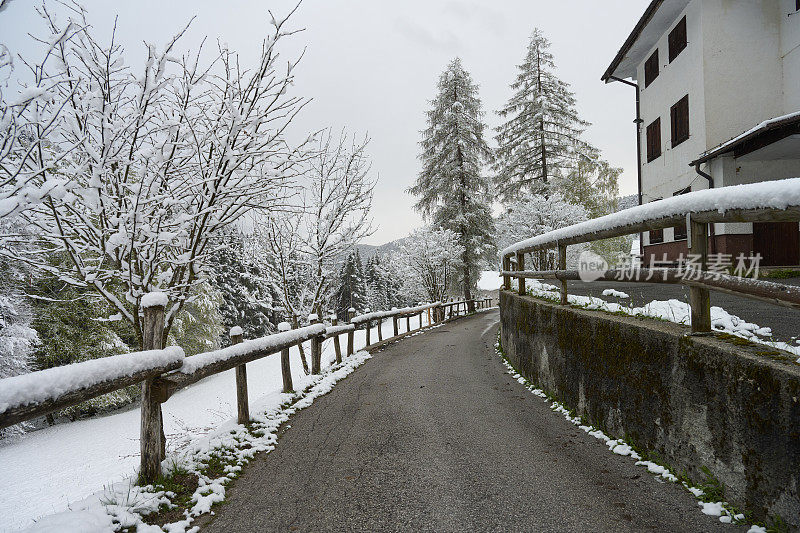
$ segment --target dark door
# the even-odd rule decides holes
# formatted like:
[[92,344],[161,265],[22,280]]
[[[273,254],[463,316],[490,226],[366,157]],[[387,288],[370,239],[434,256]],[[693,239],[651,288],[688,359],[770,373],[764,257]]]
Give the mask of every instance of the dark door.
[[797,222],[773,222],[771,223],[753,223],[753,232],[754,252],[761,254],[761,266],[781,266],[798,265],[800,261],[800,231]]

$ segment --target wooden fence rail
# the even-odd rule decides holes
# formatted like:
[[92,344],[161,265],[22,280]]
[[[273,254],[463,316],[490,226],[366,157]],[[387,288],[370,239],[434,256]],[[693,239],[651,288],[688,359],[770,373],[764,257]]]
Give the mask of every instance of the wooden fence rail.
[[[312,342],[312,373],[320,373],[322,345],[326,339],[334,339],[337,364],[343,362],[339,340],[341,334],[348,334],[347,356],[354,354],[354,331],[361,326],[365,326],[367,342],[363,349],[368,350],[411,333],[410,317],[419,316],[417,332],[446,320],[444,309],[450,309],[450,318],[466,314],[467,301],[428,304],[413,307],[349,317],[349,323],[338,325],[335,318],[330,326],[320,323],[294,329],[286,321],[278,325],[278,333],[257,339],[243,340],[241,328],[231,329],[231,347],[186,357],[179,347],[161,348],[164,314],[164,298],[146,298],[150,304],[143,308],[144,351],[78,363],[0,380],[0,429],[42,416],[137,383],[142,383],[141,424],[141,459],[139,479],[143,483],[152,483],[160,474],[160,465],[166,452],[161,407],[176,391],[207,377],[235,368],[238,423],[248,423],[249,417],[246,364],[280,352],[284,392],[292,392],[292,384],[289,349],[308,341]],[[372,324],[380,325],[387,317],[393,320],[394,336],[385,340],[379,335],[379,343],[370,343]],[[398,333],[397,320],[404,317],[408,320],[406,333]],[[477,308],[490,307],[491,299],[471,301]],[[48,393],[41,393],[51,382],[55,384]],[[427,325],[422,321],[427,312]],[[458,312],[463,305],[464,313]]]
[[[566,269],[567,246],[685,224],[688,237],[688,253],[693,256],[692,270],[685,268],[681,270],[671,268],[637,269],[638,274],[633,276],[627,271],[609,270],[603,273],[593,273],[592,279],[607,281],[655,283],[678,283],[690,287],[689,302],[691,310],[691,328],[693,333],[711,332],[710,302],[709,289],[746,297],[800,310],[800,289],[786,285],[707,271],[709,258],[708,249],[709,225],[714,223],[800,221],[800,178],[698,191],[638,206],[609,215],[552,231],[514,244],[501,252],[501,275],[503,279],[503,289],[511,290],[511,278],[518,279],[518,294],[525,294],[525,279],[555,279],[561,282],[561,304],[568,304],[567,281],[581,279],[579,271]],[[556,270],[525,270],[525,254],[540,258],[549,251],[555,251],[557,258]]]

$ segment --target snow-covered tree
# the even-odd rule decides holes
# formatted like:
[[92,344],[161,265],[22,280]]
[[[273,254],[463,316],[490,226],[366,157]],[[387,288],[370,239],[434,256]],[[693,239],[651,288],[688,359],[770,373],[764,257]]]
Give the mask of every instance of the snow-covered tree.
[[489,178],[483,174],[483,166],[491,160],[492,154],[485,140],[482,105],[478,95],[478,87],[457,57],[447,67],[440,77],[438,84],[438,92],[427,115],[427,127],[423,132],[421,160],[423,168],[410,192],[419,198],[415,206],[433,226],[451,230],[458,235],[458,241],[462,250],[459,268],[459,282],[465,298],[469,300],[476,286],[482,260],[492,253],[494,244],[491,239],[492,221],[490,210],[492,199],[489,192]]
[[[145,293],[156,290],[168,293],[164,339],[186,303],[194,297],[219,243],[219,234],[249,211],[274,209],[284,204],[285,181],[292,178],[295,153],[283,138],[285,129],[306,101],[289,94],[295,64],[279,58],[277,46],[291,31],[286,26],[287,18],[274,19],[254,65],[242,65],[237,54],[222,45],[206,62],[202,53],[182,53],[176,48],[184,28],[164,46],[146,45],[146,61],[134,70],[113,34],[108,44],[101,44],[94,36],[82,10],[76,7],[64,25],[42,5],[40,9],[51,33],[38,41],[45,51],[43,62],[21,61],[31,68],[30,81],[21,80],[24,90],[12,99],[3,94],[1,109],[6,146],[0,168],[3,214],[17,213],[36,234],[25,254],[15,254],[16,246],[0,246],[0,253],[32,266],[78,288],[88,288],[104,298],[141,339],[140,300]],[[68,260],[54,265],[48,258],[59,252]],[[45,112],[53,101],[62,105],[61,113]],[[3,235],[4,244],[17,242],[22,235]],[[6,115],[17,125],[8,129]]]
[[347,311],[351,308],[356,309],[357,312],[362,312],[370,306],[367,295],[367,290],[364,271],[359,251],[357,249],[348,255],[339,272],[337,280],[337,286],[334,298],[334,305],[337,315],[344,321],[347,317]]
[[403,243],[400,249],[393,255],[392,262],[402,277],[404,294],[411,300],[443,301],[452,293],[460,278],[464,251],[460,236],[452,230],[442,229],[423,228],[412,233]]
[[220,308],[223,303],[223,296],[217,288],[207,282],[195,286],[194,290],[197,294],[185,305],[176,319],[173,327],[170,331],[168,344],[181,346],[187,355],[193,355],[204,352],[214,350],[220,347],[222,338],[229,330],[224,327]]
[[[272,332],[277,324],[275,306],[279,298],[275,286],[269,278],[265,269],[260,265],[261,261],[254,261],[252,256],[246,256],[245,237],[237,232],[231,232],[227,238],[228,245],[217,254],[212,265],[213,276],[211,282],[222,296],[219,311],[224,329],[220,343],[226,346],[229,342],[228,330],[235,326],[242,327],[244,338],[249,339],[262,337]],[[264,261],[270,258],[259,258]]]
[[577,158],[575,166],[565,174],[555,179],[553,183],[553,190],[557,191],[567,202],[583,206],[586,210],[589,218],[594,218],[615,212],[617,208],[619,190],[618,177],[623,172],[621,168],[612,167],[608,162],[602,159],[599,150],[589,145],[582,145],[577,152]]
[[[587,220],[587,215],[585,207],[566,202],[558,193],[547,196],[541,195],[524,194],[521,198],[510,203],[506,206],[505,211],[495,222],[497,233],[498,248],[503,248],[521,240],[546,233],[553,230]],[[548,270],[555,268],[557,259],[553,251],[539,254],[532,254],[533,265],[526,265],[529,269]],[[573,245],[568,247],[568,254],[567,261],[568,265],[576,264],[579,253],[586,249],[586,245]]]
[[359,140],[343,131],[337,137],[327,130],[319,136],[317,147],[305,155],[303,179],[300,183],[299,197],[301,204],[271,216],[266,220],[258,222],[257,234],[263,244],[264,252],[275,259],[275,278],[281,285],[282,303],[289,314],[303,317],[313,313],[320,315],[331,306],[334,297],[338,264],[360,240],[373,232],[369,213],[372,204],[374,181],[370,175],[370,165],[366,150],[368,139]]
[[544,192],[549,180],[575,167],[577,157],[576,148],[582,144],[579,136],[589,124],[580,119],[575,108],[575,98],[567,83],[558,78],[553,56],[549,51],[550,43],[537,27],[531,35],[524,60],[518,67],[518,74],[511,87],[515,92],[504,107],[497,113],[505,120],[496,130],[497,149],[495,167],[495,182],[504,202],[508,202],[518,197],[524,191],[535,193]]
[[399,294],[402,283],[395,274],[396,269],[392,268],[390,262],[376,254],[369,258],[366,263],[364,270],[367,292],[367,297],[370,309],[375,310],[387,310],[393,307],[398,307],[402,305]]

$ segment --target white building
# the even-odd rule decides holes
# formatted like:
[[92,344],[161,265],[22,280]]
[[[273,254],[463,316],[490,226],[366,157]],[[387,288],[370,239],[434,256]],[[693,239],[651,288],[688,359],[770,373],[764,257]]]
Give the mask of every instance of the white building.
[[[603,82],[619,81],[635,85],[637,94],[640,169],[639,184],[640,202],[645,203],[692,190],[800,176],[800,0],[653,0],[602,77]],[[737,254],[761,253],[763,265],[797,265],[800,261],[800,234],[797,223],[715,224],[710,241],[711,252]],[[652,256],[673,260],[687,251],[684,227],[643,234],[645,261]]]

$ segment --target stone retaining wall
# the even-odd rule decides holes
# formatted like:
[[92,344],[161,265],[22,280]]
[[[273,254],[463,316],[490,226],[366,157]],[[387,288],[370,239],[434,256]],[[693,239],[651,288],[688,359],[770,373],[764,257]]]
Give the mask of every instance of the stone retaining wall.
[[685,472],[695,482],[705,478],[700,468],[705,465],[726,487],[726,500],[752,512],[758,520],[777,514],[794,527],[800,527],[800,367],[787,354],[732,338],[708,337],[687,337],[688,328],[652,319],[628,317],[558,305],[500,290],[501,342],[507,357],[523,375],[613,437],[624,437],[639,448],[656,454],[677,473]]

